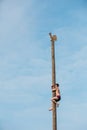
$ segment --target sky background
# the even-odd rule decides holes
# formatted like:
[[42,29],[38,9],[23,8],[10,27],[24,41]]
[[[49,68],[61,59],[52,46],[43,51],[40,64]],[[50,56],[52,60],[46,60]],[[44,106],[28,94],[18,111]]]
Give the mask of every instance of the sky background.
[[57,35],[58,39],[55,45],[56,69],[56,82],[60,83],[60,88],[62,99],[59,107],[57,110],[57,118],[58,130],[87,130],[87,75],[87,14],[87,1],[85,0],[30,0],[0,0],[0,130],[52,130],[52,113],[48,111],[48,110],[51,105],[50,97],[51,98],[51,61],[51,48],[50,39],[48,33],[50,32]]

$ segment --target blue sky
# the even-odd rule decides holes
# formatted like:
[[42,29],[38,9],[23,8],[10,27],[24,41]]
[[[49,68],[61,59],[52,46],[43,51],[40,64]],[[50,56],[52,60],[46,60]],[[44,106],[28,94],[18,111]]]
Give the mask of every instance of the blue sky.
[[57,35],[58,39],[55,44],[56,66],[56,81],[60,84],[60,88],[62,99],[60,103],[60,106],[57,111],[58,115],[58,119],[57,121],[58,125],[58,129],[63,130],[78,130],[87,129],[87,118],[86,114],[87,106],[87,86],[86,88],[87,81],[86,77],[87,73],[87,0],[46,0],[42,1],[38,0],[24,0],[1,0],[0,3],[0,130],[30,130],[28,129],[37,130],[52,130],[52,113],[48,111],[51,104],[50,100],[51,96],[51,88],[50,90],[51,82],[51,56],[50,39],[48,33],[50,32]]

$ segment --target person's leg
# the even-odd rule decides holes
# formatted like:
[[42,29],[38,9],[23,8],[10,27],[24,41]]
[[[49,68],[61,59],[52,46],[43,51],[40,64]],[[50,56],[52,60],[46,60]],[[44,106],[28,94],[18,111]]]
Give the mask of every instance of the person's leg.
[[[56,104],[56,97],[52,97],[54,98],[50,98],[52,99],[50,100]],[[53,105],[50,109],[49,107],[49,111],[52,111],[53,109]]]
[[59,107],[59,102],[56,102],[56,107]]
[[52,98],[51,101],[55,103],[57,102],[58,98],[56,96]]
[[[60,104],[56,102],[59,100],[58,97],[54,96],[56,97],[51,98],[51,101],[55,103],[56,105],[57,108],[59,105]],[[49,108],[49,111],[52,111],[53,109],[53,107]]]
[[49,111],[52,111],[53,109],[53,107],[49,108]]

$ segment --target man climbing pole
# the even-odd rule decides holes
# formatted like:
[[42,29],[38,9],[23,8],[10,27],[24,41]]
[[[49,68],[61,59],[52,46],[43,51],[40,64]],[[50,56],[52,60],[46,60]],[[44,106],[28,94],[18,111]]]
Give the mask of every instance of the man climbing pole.
[[[57,82],[56,84],[51,86],[53,92],[54,90],[56,94],[57,95],[53,97],[52,96],[51,101],[55,103],[58,108],[59,104],[60,99],[61,101],[60,89],[59,88],[59,84]],[[52,106],[49,110],[49,111],[53,110],[53,108]]]

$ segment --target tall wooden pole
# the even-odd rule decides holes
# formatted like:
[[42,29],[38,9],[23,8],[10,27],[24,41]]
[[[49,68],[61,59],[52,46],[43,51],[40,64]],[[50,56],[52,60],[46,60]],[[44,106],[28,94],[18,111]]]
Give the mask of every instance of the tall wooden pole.
[[[55,64],[55,42],[57,39],[56,35],[51,36],[53,35],[50,33],[49,33],[51,40],[51,49],[52,63],[52,85],[55,85],[56,81],[56,77]],[[56,109],[56,105],[53,101],[52,103],[53,109],[52,113],[53,121],[52,119],[53,125],[53,130],[57,130],[57,118]],[[56,96],[56,92],[54,91],[52,91],[52,97]]]

